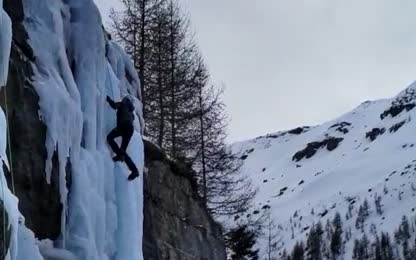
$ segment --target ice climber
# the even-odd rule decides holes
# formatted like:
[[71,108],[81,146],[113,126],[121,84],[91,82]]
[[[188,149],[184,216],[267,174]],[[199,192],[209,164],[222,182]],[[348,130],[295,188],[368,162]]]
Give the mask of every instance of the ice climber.
[[[107,140],[113,151],[117,155],[112,159],[115,161],[124,161],[128,167],[131,173],[127,179],[131,181],[138,177],[139,173],[134,163],[126,151],[129,143],[134,132],[134,113],[135,107],[127,95],[121,102],[114,102],[111,98],[107,96],[107,101],[111,107],[117,111],[117,126],[107,135]],[[122,139],[120,148],[115,141],[116,137],[121,137]]]

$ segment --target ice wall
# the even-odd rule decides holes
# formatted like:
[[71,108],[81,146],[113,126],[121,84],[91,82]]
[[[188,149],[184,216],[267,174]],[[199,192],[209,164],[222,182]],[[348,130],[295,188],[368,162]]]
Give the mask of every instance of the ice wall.
[[2,7],[3,5],[3,0],[0,0],[0,56],[0,87],[5,86],[7,78],[8,71],[9,57],[10,53],[12,32],[11,23],[10,19]]
[[[40,98],[40,117],[47,127],[46,147],[48,155],[45,179],[50,180],[53,151],[58,151],[60,170],[60,187],[61,201],[65,209],[62,215],[62,237],[54,242],[43,241],[40,248],[44,255],[64,259],[74,259],[103,260],[108,259],[133,260],[142,259],[142,232],[143,212],[142,181],[141,177],[132,182],[127,182],[128,170],[123,163],[114,163],[105,136],[115,125],[115,113],[104,100],[107,95],[117,100],[127,94],[137,95],[136,106],[136,131],[129,146],[128,151],[141,173],[144,161],[141,134],[142,117],[140,99],[138,95],[140,87],[138,77],[133,65],[121,47],[107,39],[98,10],[92,0],[23,0],[25,17],[24,24],[29,36],[29,44],[32,48],[35,58],[33,69],[35,74],[33,84]],[[70,191],[67,190],[66,175],[71,173],[72,179]],[[66,172],[66,166],[69,161],[71,166],[71,172]]]

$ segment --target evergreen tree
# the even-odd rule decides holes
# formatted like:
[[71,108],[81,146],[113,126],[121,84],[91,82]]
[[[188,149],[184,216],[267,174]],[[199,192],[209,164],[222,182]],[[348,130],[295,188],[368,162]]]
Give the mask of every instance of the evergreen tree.
[[406,241],[411,238],[410,231],[410,225],[407,217],[403,215],[400,229],[402,234],[403,240],[407,240]]
[[343,244],[342,237],[343,230],[342,223],[341,215],[337,212],[333,220],[332,225],[332,229],[330,247],[332,255],[334,259],[342,253],[342,248]]
[[354,210],[354,204],[349,204],[348,208],[348,212],[346,213],[347,215],[346,219],[348,220],[352,218],[353,208]]
[[410,247],[409,246],[408,240],[409,240],[411,236],[410,231],[410,224],[407,217],[403,215],[401,223],[398,229],[395,233],[395,238],[398,244],[402,246],[402,250],[403,256],[405,260],[412,259],[412,251]]
[[353,255],[353,259],[358,260],[364,259],[363,258],[363,256],[364,254],[362,250],[360,240],[356,239],[354,240]]
[[370,227],[370,234],[371,234],[375,236],[377,236],[377,228],[375,224],[373,222]]
[[402,245],[402,250],[404,251],[402,251],[404,259],[405,260],[412,260],[416,259],[411,257],[413,257],[411,254],[411,248],[410,250],[409,246],[407,239],[406,241],[404,241]]
[[370,253],[370,243],[366,234],[364,234],[361,240],[361,246],[364,253],[364,259],[369,259],[371,254]]
[[287,253],[286,249],[284,249],[281,255],[280,259],[283,260],[291,260],[291,258]]
[[307,242],[308,254],[308,260],[321,260],[322,258],[322,242],[323,230],[322,225],[319,221],[316,225],[313,225],[308,236]]
[[[416,238],[413,244],[413,248],[412,246],[409,253],[409,260],[412,259],[416,259]],[[405,260],[407,260],[406,258]]]
[[392,259],[393,259],[393,248],[390,241],[390,237],[388,233],[383,233],[382,231],[380,244],[381,252],[381,256],[383,260]]
[[346,242],[350,241],[350,240],[352,236],[352,232],[351,227],[349,227],[346,229],[345,236],[345,240]]
[[324,259],[329,259],[332,257],[331,246],[332,235],[333,231],[332,223],[328,218],[324,229],[322,240],[321,251],[321,253]]
[[355,225],[357,229],[361,229],[362,232],[364,232],[364,224],[369,215],[369,205],[367,199],[365,199],[363,203],[359,208],[358,214],[356,219],[356,223]]
[[305,251],[304,246],[302,242],[297,242],[294,247],[291,256],[291,260],[304,260],[304,253]]
[[358,260],[370,259],[369,241],[366,235],[364,234],[362,238],[363,239],[357,240],[357,238],[354,242],[353,255],[353,259]]
[[369,215],[369,213],[370,207],[367,199],[365,199],[362,206],[363,206],[363,214],[365,217],[366,219]]
[[376,193],[375,198],[375,205],[377,214],[382,215],[383,213],[381,202],[382,198],[380,195],[379,197]]
[[241,225],[227,232],[225,237],[227,247],[231,252],[231,260],[252,260],[258,258],[258,250],[254,249],[257,237],[256,236],[256,232],[252,230],[246,225]]
[[402,219],[401,223],[398,229],[395,233],[394,236],[398,244],[402,244],[406,242],[410,237],[410,225],[408,220],[406,216],[403,216]]
[[372,247],[374,248],[374,260],[383,260],[382,256],[382,252],[380,240],[378,236],[379,235],[376,235],[376,239],[375,242],[374,242]]

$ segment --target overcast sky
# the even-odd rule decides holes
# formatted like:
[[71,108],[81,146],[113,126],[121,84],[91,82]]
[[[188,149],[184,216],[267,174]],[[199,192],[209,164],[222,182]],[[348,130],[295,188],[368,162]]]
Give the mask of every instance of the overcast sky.
[[[213,81],[226,86],[225,101],[232,119],[230,126],[230,141],[244,140],[268,133],[304,125],[318,124],[336,117],[352,109],[364,101],[393,96],[416,79],[416,1],[409,0],[238,0],[182,0],[184,6],[190,13],[197,39],[212,75]],[[118,0],[95,0],[105,15],[110,6],[117,5]]]

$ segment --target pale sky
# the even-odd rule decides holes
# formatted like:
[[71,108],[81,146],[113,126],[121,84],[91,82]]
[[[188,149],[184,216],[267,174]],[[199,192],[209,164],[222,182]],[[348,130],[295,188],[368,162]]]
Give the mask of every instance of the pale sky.
[[[196,36],[211,73],[214,82],[226,85],[225,102],[232,120],[229,126],[230,142],[253,138],[260,135],[305,125],[319,124],[332,119],[352,109],[364,101],[394,96],[416,79],[416,1],[411,0],[223,0],[182,0],[191,17]],[[109,6],[118,5],[118,0],[96,0],[103,14],[108,13]]]

